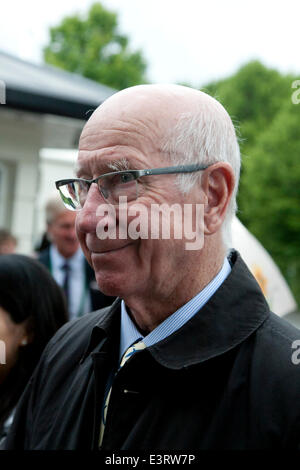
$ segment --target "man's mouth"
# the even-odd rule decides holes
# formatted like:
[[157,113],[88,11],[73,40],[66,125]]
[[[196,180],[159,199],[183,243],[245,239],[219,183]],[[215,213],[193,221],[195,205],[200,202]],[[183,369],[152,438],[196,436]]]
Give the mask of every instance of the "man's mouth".
[[106,254],[118,251],[120,251],[131,245],[133,243],[129,243],[127,244],[122,246],[112,247],[108,247],[105,249],[100,249],[102,250],[96,249],[89,249],[91,255],[97,255]]

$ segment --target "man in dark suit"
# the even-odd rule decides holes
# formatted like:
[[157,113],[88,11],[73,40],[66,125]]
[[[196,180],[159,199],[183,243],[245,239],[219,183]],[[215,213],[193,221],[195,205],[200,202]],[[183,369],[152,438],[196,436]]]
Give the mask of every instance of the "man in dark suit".
[[49,199],[46,205],[46,214],[47,230],[48,236],[51,241],[50,246],[39,253],[38,260],[48,268],[59,285],[64,289],[67,301],[70,319],[78,317],[84,314],[104,307],[112,304],[115,297],[107,296],[100,291],[95,279],[94,272],[84,257],[75,232],[75,220],[76,214],[65,209],[59,196],[55,195]]

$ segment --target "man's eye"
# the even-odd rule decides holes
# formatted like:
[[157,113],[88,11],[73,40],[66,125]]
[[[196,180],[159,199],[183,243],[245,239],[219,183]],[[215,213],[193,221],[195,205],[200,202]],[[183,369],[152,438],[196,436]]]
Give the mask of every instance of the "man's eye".
[[127,183],[133,181],[134,179],[133,175],[130,173],[119,174],[119,179],[120,183]]
[[135,178],[134,178],[132,174],[128,173],[125,173],[121,174],[117,173],[106,177],[101,181],[101,186],[104,187],[106,186],[111,187],[115,187],[115,186],[127,184],[134,181]]

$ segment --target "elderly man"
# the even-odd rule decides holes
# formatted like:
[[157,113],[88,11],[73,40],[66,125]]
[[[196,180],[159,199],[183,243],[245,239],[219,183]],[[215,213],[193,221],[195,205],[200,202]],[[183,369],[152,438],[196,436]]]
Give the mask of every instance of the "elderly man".
[[[67,207],[77,211],[76,229],[84,254],[95,271],[97,283],[104,293],[119,296],[112,307],[86,316],[62,328],[50,342],[20,404],[12,432],[7,443],[7,449],[177,449],[213,449],[298,448],[300,439],[300,408],[297,404],[300,391],[300,369],[292,362],[293,343],[300,336],[297,330],[270,312],[261,290],[237,252],[228,250],[231,219],[234,213],[240,163],[239,149],[234,129],[228,114],[217,101],[199,91],[173,85],[147,85],[130,88],[115,94],[97,109],[87,123],[81,135],[76,179],[57,181],[57,186]],[[157,236],[147,223],[160,206],[162,216],[156,228],[161,228],[166,219],[167,207],[182,208],[182,228],[190,223],[191,230],[182,230],[182,237],[174,234],[180,224],[179,209],[170,219],[170,237]],[[194,233],[198,243],[191,247],[190,231]],[[147,217],[139,219],[137,204]],[[136,231],[131,228],[137,218]]]

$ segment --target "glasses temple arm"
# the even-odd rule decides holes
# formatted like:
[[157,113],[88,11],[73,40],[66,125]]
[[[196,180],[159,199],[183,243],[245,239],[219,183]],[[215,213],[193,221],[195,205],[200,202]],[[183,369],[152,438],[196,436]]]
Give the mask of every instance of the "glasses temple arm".
[[153,169],[140,170],[139,172],[139,176],[153,175],[168,174],[182,173],[186,173],[205,170],[209,165],[180,165],[182,166],[166,167],[165,167]]

